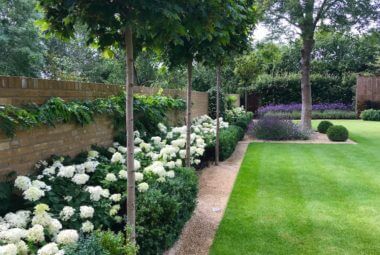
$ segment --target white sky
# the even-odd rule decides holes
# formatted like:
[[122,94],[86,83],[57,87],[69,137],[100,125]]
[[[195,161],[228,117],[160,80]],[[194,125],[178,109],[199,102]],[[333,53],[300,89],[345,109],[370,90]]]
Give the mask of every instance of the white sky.
[[258,24],[254,31],[253,36],[254,41],[260,41],[266,38],[270,33],[270,31],[262,24]]

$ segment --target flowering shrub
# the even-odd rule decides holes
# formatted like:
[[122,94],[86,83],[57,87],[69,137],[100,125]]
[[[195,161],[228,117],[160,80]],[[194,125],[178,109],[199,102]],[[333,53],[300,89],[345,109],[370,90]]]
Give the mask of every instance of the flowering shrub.
[[[352,110],[352,106],[347,104],[339,103],[325,103],[321,104],[313,104],[312,118],[317,119],[356,119],[356,113]],[[294,104],[280,105],[269,105],[259,108],[257,112],[259,116],[277,117],[281,118],[296,119],[301,119],[301,112],[302,104]]]
[[228,110],[227,109],[225,118],[228,123],[232,125],[235,125],[240,127],[245,131],[247,128],[249,123],[252,121],[253,117],[253,114],[254,113],[245,111],[244,107],[242,106],[240,107],[236,107],[230,110]]
[[63,255],[65,250],[61,249],[66,245],[74,243],[78,240],[79,236],[77,230],[71,229],[64,229],[60,221],[51,215],[49,206],[45,204],[38,204],[34,207],[34,211],[24,210],[17,211],[16,213],[9,213],[0,219],[0,243],[2,244],[0,247],[0,254],[8,255],[27,254],[50,255]]
[[[261,116],[268,112],[286,112],[301,111],[302,107],[302,104],[298,103],[294,103],[290,104],[280,104],[276,105],[270,104],[259,108],[257,113]],[[347,104],[341,103],[322,103],[320,104],[313,104],[312,109],[316,111],[335,110],[341,110],[348,111],[352,110],[352,106]]]
[[301,130],[299,126],[290,120],[286,120],[274,117],[263,117],[253,124],[252,132],[253,136],[259,139],[268,140],[297,140],[295,139],[305,140],[309,138],[310,134]]
[[[62,254],[67,245],[75,244],[81,236],[88,236],[96,230],[109,229],[120,230],[125,217],[123,210],[126,200],[126,183],[127,175],[125,160],[128,149],[115,142],[111,147],[80,154],[77,158],[72,160],[62,157],[54,157],[47,161],[40,161],[37,166],[39,174],[32,177],[18,176],[13,184],[21,193],[27,207],[34,206],[35,212],[23,211],[7,214],[0,222],[0,251],[7,251],[1,254],[17,254],[12,252],[15,248],[19,254]],[[154,254],[167,248],[175,241],[194,208],[197,191],[197,181],[195,173],[188,169],[183,169],[186,152],[186,126],[170,128],[161,123],[157,127],[159,135],[148,138],[141,136],[140,132],[135,131],[135,174],[137,185],[137,193],[139,221],[137,231],[142,254]],[[206,115],[193,120],[190,151],[191,155],[191,163],[195,166],[199,164],[205,152],[205,148],[215,143],[216,121]],[[221,128],[226,129],[229,125],[221,119]],[[12,228],[21,228],[24,232],[20,233]],[[30,252],[23,252],[26,248]]]

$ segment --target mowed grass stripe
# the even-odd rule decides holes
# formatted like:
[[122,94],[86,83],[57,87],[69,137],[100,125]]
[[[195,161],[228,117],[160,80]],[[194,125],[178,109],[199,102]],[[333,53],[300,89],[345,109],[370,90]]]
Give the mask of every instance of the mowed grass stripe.
[[[294,172],[294,162],[288,160],[288,156],[283,157],[278,155],[272,155],[269,161],[266,157],[271,154],[272,149],[272,145],[266,144],[251,144],[236,182],[240,184],[235,186],[221,228],[227,227],[230,230],[225,243],[221,238],[220,244],[227,243],[231,245],[229,241],[232,238],[236,240],[236,253],[234,253],[234,249],[228,250],[233,254],[255,254],[275,252],[279,247],[273,246],[274,250],[267,250],[271,243],[281,246],[280,249],[290,254],[300,252],[307,254],[305,249],[302,247],[306,237],[306,233],[312,232],[312,226],[305,210],[304,199]],[[213,250],[212,254],[222,254],[221,251]],[[238,227],[239,222],[244,223]],[[256,184],[256,189],[251,186]],[[273,145],[282,147],[284,145]],[[234,196],[239,193],[239,197]]]
[[346,125],[351,132],[351,136],[359,145],[310,145],[288,144],[253,144],[249,147],[228,205],[225,216],[219,228],[210,254],[380,254],[380,123],[353,121],[334,121],[334,123]]
[[[363,175],[353,167],[348,167],[354,163],[345,159],[345,153],[341,153],[346,145],[338,145],[332,149],[335,157],[327,157],[323,150],[314,146],[306,146],[302,149],[303,153],[310,155],[304,163],[305,157],[300,157],[300,165],[310,164],[309,171],[299,172],[299,179],[313,179],[307,182],[309,186],[305,185],[303,190],[304,194],[308,201],[309,214],[311,214],[316,231],[315,235],[317,238],[315,241],[320,248],[320,254],[369,254],[373,249],[370,244],[374,245],[376,240],[369,234],[373,231],[366,231],[372,228],[366,220],[368,215],[363,219],[357,211],[360,205],[360,200],[353,196],[363,192],[367,195],[371,195],[372,190],[362,189],[369,186],[363,184]],[[360,243],[354,241],[361,238]],[[348,164],[342,166],[342,161]]]

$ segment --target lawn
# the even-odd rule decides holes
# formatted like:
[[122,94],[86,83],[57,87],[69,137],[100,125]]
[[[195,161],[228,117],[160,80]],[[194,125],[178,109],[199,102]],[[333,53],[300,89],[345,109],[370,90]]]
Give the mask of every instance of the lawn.
[[[359,143],[355,145],[260,144],[256,143],[250,144],[231,195],[225,215],[217,232],[210,254],[218,255],[225,254],[334,254],[380,254],[380,122],[368,122],[352,121],[332,121],[337,124],[344,124],[350,131],[350,138]],[[318,125],[318,121],[312,124]]]

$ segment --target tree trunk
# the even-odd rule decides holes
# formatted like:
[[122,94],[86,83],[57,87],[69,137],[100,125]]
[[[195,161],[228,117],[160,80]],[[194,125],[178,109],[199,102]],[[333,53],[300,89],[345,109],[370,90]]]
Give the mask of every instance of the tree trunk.
[[191,113],[192,103],[191,99],[192,91],[192,59],[188,61],[187,71],[188,71],[188,77],[187,84],[188,82],[187,91],[187,100],[186,119],[187,130],[186,133],[186,167],[190,167],[191,165],[191,156],[190,152],[191,140]]
[[314,39],[307,39],[303,38],[303,47],[301,53],[301,72],[302,76],[301,78],[302,100],[301,125],[303,130],[311,130],[312,108],[312,98],[311,93],[310,74],[311,58],[311,54],[314,43]]
[[215,152],[215,165],[218,165],[219,163],[219,139],[220,119],[219,121],[220,113],[220,97],[221,77],[221,68],[220,64],[218,64],[216,70],[216,95],[217,93],[216,100],[216,133]]
[[249,109],[248,108],[248,96],[246,87],[245,86],[244,98],[245,110]]
[[135,230],[135,183],[134,160],[134,132],[133,127],[134,123],[133,116],[133,94],[134,72],[133,45],[132,28],[128,27],[125,32],[126,54],[126,64],[127,68],[126,75],[126,129],[127,151],[127,170],[128,174],[127,185],[127,221],[128,225],[132,228],[131,238],[134,243],[136,237]]

